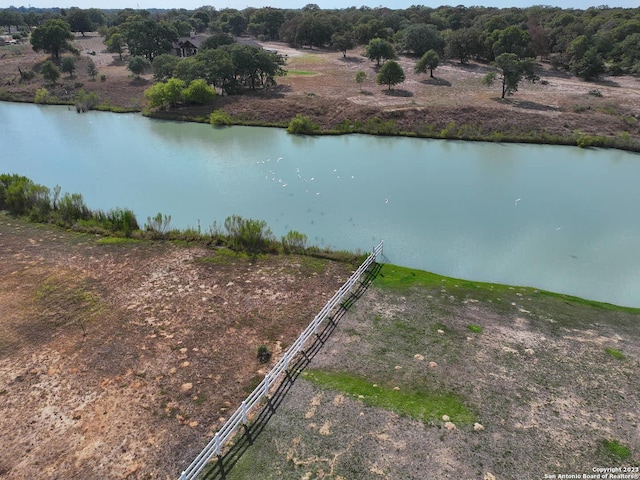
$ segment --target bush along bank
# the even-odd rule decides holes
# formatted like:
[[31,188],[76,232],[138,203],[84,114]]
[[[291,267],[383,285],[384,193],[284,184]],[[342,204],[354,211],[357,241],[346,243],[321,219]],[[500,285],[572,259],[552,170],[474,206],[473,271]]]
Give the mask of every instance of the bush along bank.
[[261,254],[299,254],[356,264],[360,264],[366,256],[359,252],[335,251],[308,245],[307,235],[293,230],[278,240],[264,221],[244,218],[237,215],[228,216],[222,226],[214,222],[205,233],[199,225],[196,230],[191,228],[180,230],[171,228],[171,216],[159,213],[153,217],[148,217],[146,223],[141,227],[134,212],[125,208],[116,208],[106,211],[89,209],[80,193],[62,193],[59,185],[52,190],[45,186],[37,184],[25,176],[2,173],[0,177],[0,210],[6,211],[13,216],[25,218],[32,222],[52,224],[75,231],[100,235],[116,239],[149,240],[164,240],[193,243],[214,247],[227,247],[234,251],[255,257]]

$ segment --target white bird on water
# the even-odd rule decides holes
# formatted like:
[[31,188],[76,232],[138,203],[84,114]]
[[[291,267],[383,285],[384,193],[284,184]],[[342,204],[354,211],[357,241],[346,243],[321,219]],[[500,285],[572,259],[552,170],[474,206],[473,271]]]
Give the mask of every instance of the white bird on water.
[[385,204],[388,204],[389,203],[389,199],[387,198],[385,198]]
[[521,198],[517,198],[515,201],[515,206],[518,206],[519,201],[521,201]]

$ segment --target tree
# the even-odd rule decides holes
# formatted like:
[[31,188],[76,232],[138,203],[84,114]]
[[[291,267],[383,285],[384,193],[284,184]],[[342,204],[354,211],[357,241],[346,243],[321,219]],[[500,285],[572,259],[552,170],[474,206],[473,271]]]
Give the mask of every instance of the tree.
[[581,58],[573,58],[570,60],[569,67],[572,72],[585,80],[592,80],[597,78],[600,74],[604,73],[605,69],[604,62],[602,57],[595,47],[590,47]]
[[368,58],[372,60],[376,60],[378,66],[380,64],[381,59],[389,60],[396,58],[396,53],[394,48],[392,44],[385,40],[378,38],[373,38],[366,47],[366,54]]
[[67,56],[62,59],[61,66],[61,71],[65,73],[68,73],[70,78],[72,78],[74,73],[76,69],[76,62],[75,58]]
[[201,104],[203,105],[212,103],[216,95],[216,93],[214,89],[208,85],[206,81],[202,79],[197,79],[192,81],[189,85],[183,92],[184,101],[191,103]]
[[178,33],[174,26],[165,21],[156,21],[152,19],[144,19],[138,16],[128,18],[128,20],[122,25],[122,33],[132,56],[144,56],[151,62],[155,56],[169,52],[173,43],[178,40]]
[[391,60],[384,64],[377,75],[376,80],[379,85],[388,85],[389,91],[391,87],[403,82],[405,79],[405,75],[403,70],[399,63],[395,61]]
[[93,61],[90,61],[90,62],[87,67],[87,74],[94,80],[98,73],[97,67]]
[[591,39],[584,35],[580,35],[572,41],[567,52],[569,56],[569,69],[578,76],[586,80],[590,80],[598,77],[605,70],[603,58],[593,45]]
[[296,44],[303,45],[309,45],[310,49],[316,46],[320,47],[330,42],[334,31],[334,25],[329,16],[323,13],[313,13],[309,12],[304,14],[298,26],[296,33]]
[[154,80],[157,82],[163,82],[174,76],[174,72],[177,65],[180,61],[180,58],[171,54],[161,54],[155,58],[152,67]]
[[132,56],[128,62],[127,68],[133,73],[136,78],[139,78],[145,71],[147,69],[152,65],[146,58],[138,56]]
[[491,86],[497,80],[501,80],[502,92],[501,98],[505,98],[505,95],[511,95],[517,91],[519,83],[523,79],[533,82],[538,79],[534,72],[534,65],[532,59],[519,59],[517,55],[513,53],[503,53],[497,57],[493,65],[500,70],[488,73],[482,80],[483,85]]
[[59,59],[60,51],[78,52],[69,42],[75,38],[70,29],[69,24],[62,20],[58,19],[52,19],[47,21],[41,26],[36,28],[31,35],[31,42],[33,50],[37,52],[41,50],[51,54],[54,59]]
[[76,7],[72,7],[67,10],[67,13],[64,19],[70,24],[71,31],[76,32],[80,32],[85,37],[85,32],[94,30],[95,26],[87,10],[83,10]]
[[444,40],[441,34],[435,25],[429,24],[413,24],[406,28],[401,34],[401,44],[404,51],[408,51],[420,56],[429,50],[442,51],[444,44]]
[[119,60],[122,61],[122,55],[124,48],[126,44],[124,37],[118,30],[109,36],[105,41],[105,45],[107,46],[107,51],[111,53],[117,53],[119,56]]
[[16,26],[22,23],[22,16],[17,12],[8,9],[0,10],[0,25],[7,27],[9,35],[11,32],[11,27]]
[[355,40],[350,32],[344,33],[337,33],[337,32],[332,35],[331,39],[331,43],[332,47],[339,51],[343,53],[343,58],[347,58],[346,57],[347,50],[351,49],[355,47]]
[[428,68],[430,71],[430,77],[433,78],[433,70],[436,69],[439,63],[439,57],[437,53],[433,50],[429,50],[423,55],[417,63],[415,67],[415,73],[425,73]]
[[479,55],[482,50],[482,43],[480,39],[480,31],[474,28],[463,28],[463,29],[451,31],[446,35],[446,55],[450,58],[456,58],[460,60],[460,63],[465,64],[472,56]]
[[55,84],[60,76],[60,72],[58,68],[52,61],[48,60],[43,64],[41,68],[41,72],[45,80],[53,84]]
[[357,72],[356,73],[355,78],[356,84],[357,82],[360,86],[360,90],[362,93],[362,85],[366,79],[367,77],[366,72],[361,70]]
[[490,34],[489,39],[492,43],[492,52],[496,57],[503,53],[513,53],[522,58],[529,56],[532,52],[530,47],[531,39],[529,32],[520,28],[517,26],[512,25],[502,30],[495,30]]
[[200,51],[210,49],[216,49],[223,45],[232,44],[236,42],[234,38],[230,35],[225,33],[219,33],[210,36],[203,40],[200,45]]

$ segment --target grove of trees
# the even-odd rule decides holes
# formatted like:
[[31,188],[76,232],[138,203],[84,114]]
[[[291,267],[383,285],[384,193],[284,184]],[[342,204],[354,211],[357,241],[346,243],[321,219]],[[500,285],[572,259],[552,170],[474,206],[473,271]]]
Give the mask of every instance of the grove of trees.
[[[452,6],[430,7],[418,4],[405,9],[358,7],[324,10],[314,3],[298,9],[259,8],[249,7],[241,9],[204,6],[197,9],[145,10],[128,8],[120,10],[85,9],[74,7],[66,9],[10,8],[0,9],[0,28],[20,39],[29,37],[34,50],[49,52],[54,62],[59,64],[61,52],[75,52],[71,43],[75,32],[81,34],[98,29],[110,52],[145,58],[152,64],[155,80],[165,82],[174,77],[189,85],[193,80],[202,79],[225,94],[271,86],[283,71],[284,62],[280,56],[258,48],[235,43],[234,37],[250,35],[258,39],[283,41],[295,47],[332,49],[346,57],[351,49],[359,46],[381,69],[399,54],[415,57],[417,72],[432,72],[443,59],[465,63],[475,60],[495,66],[495,71],[484,78],[487,85],[500,81],[503,96],[516,92],[520,81],[533,78],[531,71],[533,59],[549,62],[555,69],[567,71],[586,80],[595,80],[602,74],[623,75],[640,75],[640,8],[592,7],[582,10],[539,5],[526,8],[504,8]],[[193,33],[206,32],[209,37],[195,56],[184,59],[167,58],[173,43]]]

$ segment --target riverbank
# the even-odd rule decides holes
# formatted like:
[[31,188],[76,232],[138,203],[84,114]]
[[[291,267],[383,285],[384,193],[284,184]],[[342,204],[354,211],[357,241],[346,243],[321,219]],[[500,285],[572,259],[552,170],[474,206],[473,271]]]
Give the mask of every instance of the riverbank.
[[[491,69],[488,65],[472,62],[466,65],[445,61],[434,72],[435,78],[413,73],[415,59],[403,56],[399,60],[406,74],[406,81],[390,90],[375,83],[376,65],[363,56],[362,48],[350,50],[345,58],[338,52],[290,48],[283,44],[263,45],[287,55],[287,69],[292,73],[277,79],[279,85],[269,92],[248,92],[242,95],[217,97],[213,105],[202,107],[185,107],[166,112],[153,112],[152,116],[191,121],[207,121],[212,110],[220,109],[228,113],[233,124],[276,126],[286,127],[297,114],[309,117],[322,133],[368,133],[382,135],[403,135],[427,137],[611,147],[640,152],[640,84],[636,77],[604,77],[596,82],[585,82],[565,72],[555,71],[546,63],[538,62],[539,83],[523,82],[514,96],[501,100],[499,87],[489,88],[481,84],[482,77]],[[132,78],[117,55],[106,53],[100,37],[96,33],[77,37],[76,43],[81,52],[76,75],[72,78],[62,77],[56,87],[47,87],[57,100],[72,103],[79,89],[98,94],[100,108],[116,110],[126,109],[142,110],[145,106],[144,90],[153,83],[150,74],[138,79]],[[5,85],[0,88],[0,99],[33,101],[36,90],[45,86],[38,76],[29,82],[19,83],[18,67],[39,70],[39,65],[48,57],[31,51],[27,45],[12,46],[0,66],[0,77]],[[88,75],[85,68],[92,60],[100,72],[95,82]],[[368,77],[361,86],[355,83],[355,73],[362,70]]]
[[[154,241],[105,242],[102,237],[65,231],[49,225],[32,224],[1,214],[0,219],[0,304],[7,307],[0,321],[0,428],[7,434],[0,438],[0,474],[11,478],[38,477],[49,471],[58,476],[90,478],[175,478],[269,369],[255,358],[259,345],[267,344],[276,360],[350,273],[346,264],[292,255],[264,256],[253,261],[225,250]],[[423,478],[426,471],[441,477],[482,478],[488,472],[501,479],[534,478],[537,473],[582,473],[597,465],[637,465],[640,440],[637,435],[639,366],[638,311],[530,289],[457,280],[386,264],[374,285],[343,318],[337,330],[313,364],[313,376],[299,382],[230,478],[257,478],[252,466],[260,466],[260,478],[299,478],[309,471],[333,472],[346,478]],[[331,377],[331,371],[362,379],[386,392],[392,406],[374,405]],[[426,421],[395,413],[393,404],[409,392],[423,403]],[[424,394],[449,395],[445,405],[462,408],[448,413],[454,427],[446,426],[439,409],[433,412]]]

